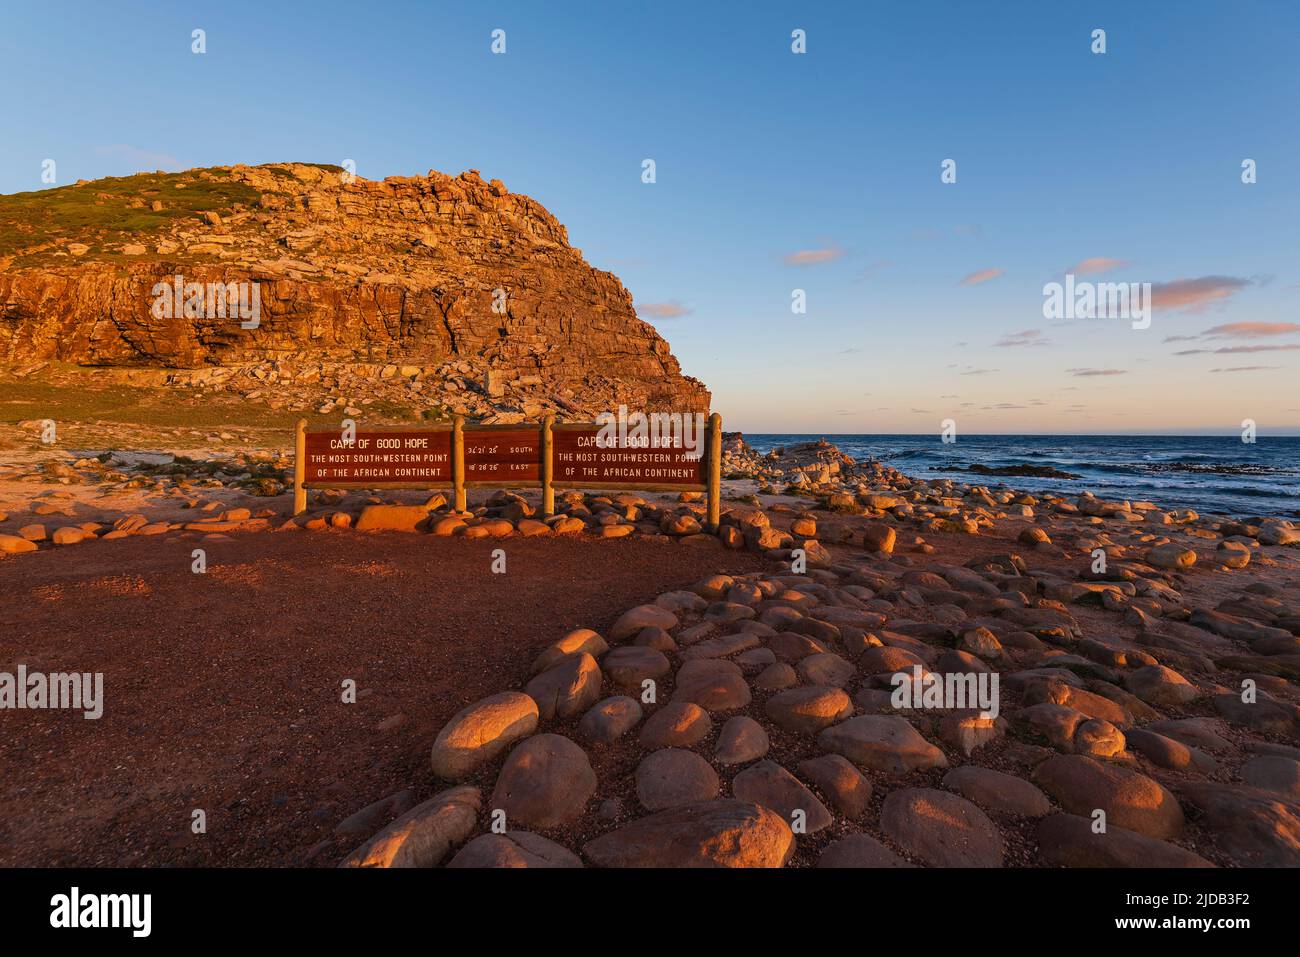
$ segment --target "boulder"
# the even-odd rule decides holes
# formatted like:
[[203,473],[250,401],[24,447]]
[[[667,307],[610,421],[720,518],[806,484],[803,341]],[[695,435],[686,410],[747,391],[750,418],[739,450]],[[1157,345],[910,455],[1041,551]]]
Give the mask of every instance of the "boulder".
[[737,800],[716,800],[664,811],[642,818],[588,842],[583,849],[587,859],[599,867],[673,868],[678,867],[782,867],[792,856],[795,844],[793,833],[781,817],[770,810]]
[[461,710],[439,731],[432,748],[432,767],[435,774],[448,781],[461,781],[478,767],[491,760],[519,739],[531,734],[536,730],[539,720],[539,712],[534,698],[518,692],[508,691],[487,697]]

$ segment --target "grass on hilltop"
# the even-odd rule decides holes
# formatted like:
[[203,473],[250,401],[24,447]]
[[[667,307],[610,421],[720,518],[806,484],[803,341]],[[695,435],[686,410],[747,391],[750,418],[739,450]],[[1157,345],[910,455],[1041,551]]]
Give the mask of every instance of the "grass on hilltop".
[[[92,247],[83,259],[116,258],[105,246],[148,240],[181,219],[196,224],[201,213],[209,210],[225,216],[237,206],[255,207],[260,195],[257,189],[229,179],[227,169],[194,169],[180,173],[142,173],[29,192],[0,195],[0,256],[14,256],[21,250],[56,240],[78,241]],[[15,265],[32,265],[45,259],[51,249],[16,258]],[[287,170],[272,168],[271,173],[282,178],[293,178]],[[302,164],[328,170],[341,169],[329,164]],[[157,212],[149,207],[154,200],[162,201],[164,208]]]

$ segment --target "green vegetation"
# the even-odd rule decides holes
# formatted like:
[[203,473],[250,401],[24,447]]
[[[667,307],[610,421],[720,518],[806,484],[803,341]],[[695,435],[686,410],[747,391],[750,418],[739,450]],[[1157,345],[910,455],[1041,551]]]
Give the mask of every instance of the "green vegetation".
[[[201,213],[209,210],[225,216],[237,206],[252,207],[259,198],[259,192],[246,184],[229,181],[227,171],[218,170],[192,170],[182,173],[146,173],[16,194],[0,195],[0,256],[12,256],[25,249],[56,240],[79,242],[91,247],[85,258],[95,259],[108,258],[103,246],[142,241],[161,232],[178,220],[196,221]],[[53,249],[18,257],[17,265],[31,265]],[[150,207],[155,200],[164,206],[157,212]]]

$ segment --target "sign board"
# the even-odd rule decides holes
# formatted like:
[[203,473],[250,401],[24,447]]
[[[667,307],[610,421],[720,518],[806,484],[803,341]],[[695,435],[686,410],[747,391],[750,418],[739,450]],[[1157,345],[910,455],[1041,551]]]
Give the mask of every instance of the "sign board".
[[490,427],[471,427],[463,429],[464,453],[464,481],[466,485],[488,484],[510,486],[535,486],[541,481],[542,435],[540,427]]
[[450,425],[430,428],[376,429],[358,429],[348,443],[341,430],[305,431],[303,484],[307,487],[363,487],[367,488],[402,487],[418,488],[451,486],[453,482],[453,437]]
[[602,447],[598,444],[599,426],[554,426],[553,439],[553,484],[567,486],[605,486],[626,485],[644,488],[669,487],[681,490],[705,490],[708,481],[705,451],[701,444],[694,452],[680,447]]
[[296,515],[306,510],[307,488],[454,488],[454,509],[466,511],[466,487],[541,487],[544,515],[554,514],[554,487],[620,487],[664,491],[706,491],[708,495],[708,525],[716,530],[720,513],[721,418],[715,413],[709,419],[709,429],[696,449],[655,444],[602,447],[597,438],[603,430],[596,424],[555,424],[550,415],[540,424],[466,426],[460,416],[448,423],[419,426],[357,428],[350,436],[336,428],[308,429],[306,419],[298,423],[294,480]]

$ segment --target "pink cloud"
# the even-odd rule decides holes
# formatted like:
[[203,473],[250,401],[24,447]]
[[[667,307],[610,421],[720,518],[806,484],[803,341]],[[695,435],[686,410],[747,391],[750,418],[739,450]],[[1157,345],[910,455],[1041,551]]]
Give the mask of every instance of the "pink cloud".
[[1193,279],[1182,279],[1152,285],[1151,305],[1158,309],[1183,309],[1193,312],[1200,312],[1215,302],[1224,302],[1241,289],[1251,284],[1251,280],[1237,277],[1219,276],[1206,276]]
[[1300,323],[1287,322],[1281,323],[1249,322],[1240,322],[1216,326],[1201,334],[1207,338],[1256,338],[1291,334],[1300,332]]
[[1002,275],[1004,271],[999,268],[987,268],[972,273],[966,276],[960,281],[959,285],[977,285],[994,279]]
[[1037,329],[1031,329],[1006,335],[994,345],[998,347],[1033,346],[1045,346],[1050,344],[1049,340],[1042,338],[1043,332]]
[[1129,265],[1129,261],[1102,257],[1092,257],[1081,261],[1065,272],[1077,275],[1088,275],[1104,273]]
[[829,246],[829,247],[797,251],[782,258],[787,265],[803,266],[823,263],[841,258],[844,254],[844,250],[837,246]]
[[637,306],[637,311],[659,319],[679,318],[688,315],[692,311],[675,300],[665,302],[641,304]]

